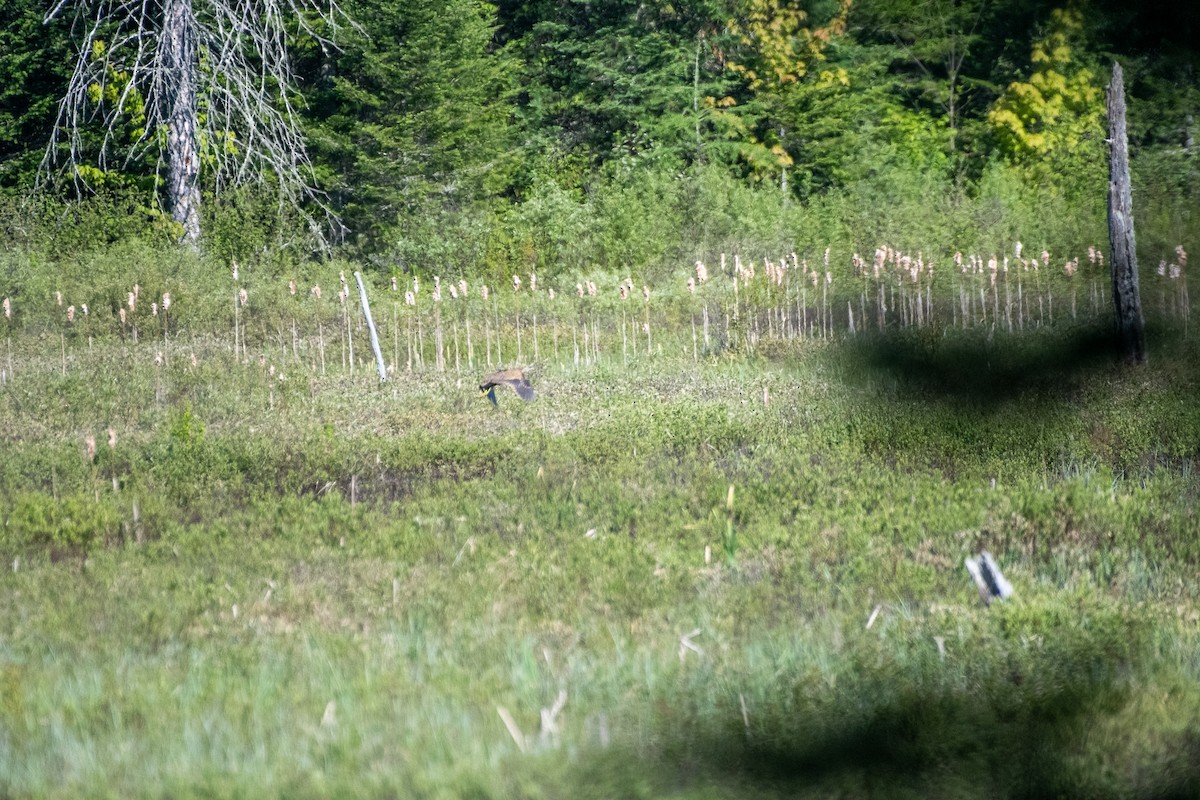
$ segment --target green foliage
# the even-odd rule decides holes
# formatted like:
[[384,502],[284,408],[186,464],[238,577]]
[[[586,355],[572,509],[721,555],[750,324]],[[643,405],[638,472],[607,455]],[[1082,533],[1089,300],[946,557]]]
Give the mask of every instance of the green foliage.
[[0,193],[11,196],[26,192],[33,183],[53,122],[60,91],[69,76],[70,49],[59,25],[43,25],[42,19],[46,9],[43,4],[34,0],[10,0],[0,11]]
[[205,427],[202,421],[196,419],[190,405],[186,405],[175,415],[169,430],[169,436],[173,441],[173,445],[185,449],[197,447],[203,439]]
[[870,46],[875,63],[888,65],[886,97],[937,122],[940,153],[951,159],[957,178],[973,172],[971,153],[983,157],[977,143],[978,114],[994,94],[995,72],[1008,62],[1003,43],[1005,35],[1016,35],[1030,24],[1023,6],[939,0],[932,2],[911,2],[907,0],[866,0],[853,8],[852,21],[861,25],[863,43]]
[[527,129],[536,134],[535,146],[544,147],[547,138],[566,152],[581,152],[589,159],[600,160],[653,153],[656,160],[677,166],[699,157],[712,138],[714,124],[720,125],[700,102],[707,96],[724,97],[729,82],[723,75],[718,41],[724,21],[723,2],[695,1],[653,6],[628,2],[610,3],[600,10],[581,3],[545,4],[527,18],[514,9],[502,9],[502,21],[509,24],[510,47],[522,55],[526,82],[519,110]]
[[[292,261],[296,259],[294,252],[307,253],[319,250],[308,224],[294,209],[287,209],[277,196],[257,188],[237,187],[227,189],[219,194],[204,192],[201,209],[205,254],[217,263],[226,264],[234,260],[245,261],[248,257],[259,254],[277,261]],[[173,241],[179,241],[177,230]]]
[[[115,114],[126,119],[126,124],[121,128],[127,139],[120,143],[126,147],[146,135],[146,104],[144,95],[139,88],[131,83],[132,76],[130,72],[118,69],[108,58],[106,44],[102,39],[92,40],[91,57],[93,61],[105,65],[102,81],[89,84],[86,88],[87,97],[92,106],[102,109],[107,106],[116,106]],[[106,113],[102,110],[98,113]]]
[[1094,192],[1105,174],[1099,166],[1104,160],[1101,146],[1103,107],[1101,91],[1093,71],[1081,62],[1079,40],[1083,27],[1083,13],[1077,8],[1053,10],[1046,35],[1034,42],[1030,58],[1033,70],[1027,82],[1012,82],[988,113],[987,120],[997,138],[1000,153],[1031,170],[1035,183],[1053,186],[1066,182],[1073,187],[1082,184]]
[[601,266],[608,270],[633,276],[643,284],[664,280],[674,269],[677,243],[681,241],[680,232],[685,220],[685,183],[676,176],[665,171],[657,171],[643,179],[646,170],[632,160],[611,164],[591,191],[592,206],[596,215],[595,243]]
[[595,222],[590,204],[583,202],[580,194],[564,188],[552,179],[538,182],[530,196],[514,210],[509,220],[516,246],[508,255],[519,269],[526,266],[539,268],[546,272],[580,269],[588,262],[589,251],[588,242]]
[[70,556],[84,556],[95,547],[111,546],[120,541],[122,513],[112,501],[100,502],[84,493],[55,498],[36,492],[24,491],[12,495],[0,510],[4,521],[4,548],[10,552],[21,553],[32,552],[49,553],[55,558]]
[[837,13],[826,26],[810,29],[808,12],[774,0],[743,0],[736,8],[728,26],[730,32],[745,50],[747,57],[744,61],[729,61],[727,67],[746,79],[752,92],[767,88],[776,89],[797,82],[809,72],[811,63],[822,59],[824,43],[845,31],[845,16],[851,5],[848,1],[841,4]]
[[314,157],[318,160],[321,183],[348,226],[351,242],[362,250],[377,250],[395,230],[402,232],[443,208],[461,212],[508,189],[515,164],[510,120],[517,65],[505,52],[490,49],[495,24],[493,8],[473,1],[405,3],[359,0],[344,7],[362,26],[339,52],[318,51],[314,46],[304,55],[300,68],[314,74],[315,82],[308,107]]
[[731,41],[725,67],[744,81],[746,93],[740,106],[736,97],[728,95],[717,104],[729,108],[726,113],[741,117],[744,127],[739,138],[740,154],[756,181],[783,173],[795,162],[789,149],[797,149],[789,140],[799,126],[804,137],[803,120],[796,120],[789,107],[797,102],[796,96],[849,83],[844,69],[823,70],[815,81],[805,81],[815,64],[825,58],[824,50],[829,42],[845,33],[850,2],[842,2],[828,20],[819,26],[812,22],[806,10],[775,0],[743,0],[734,4],[727,26]]
[[[755,209],[737,221],[747,239],[778,240],[778,228],[797,228],[787,207],[799,198],[815,208],[848,208],[883,191],[936,192],[937,203],[954,205],[995,192],[1001,160],[1026,182],[1004,204],[1035,223],[1073,216],[1043,212],[1047,190],[1091,214],[1103,180],[1103,136],[1099,126],[1098,53],[1120,56],[1129,69],[1130,126],[1146,215],[1172,232],[1150,234],[1157,250],[1184,240],[1198,181],[1187,143],[1194,140],[1194,51],[1183,43],[1186,14],[1173,25],[1138,7],[1047,8],[1042,5],[861,0],[847,7],[830,0],[805,5],[697,0],[654,7],[624,1],[597,9],[587,3],[402,3],[364,0],[345,8],[360,24],[335,51],[300,35],[291,41],[311,152],[323,198],[343,218],[345,253],[367,255],[380,270],[485,274],[489,280],[522,269],[558,274],[594,264],[613,269],[653,269],[711,239],[718,224],[690,213],[691,202],[722,204],[701,194],[720,172],[740,197],[728,205]],[[64,24],[41,25],[42,8],[20,0],[0,25],[0,87],[10,101],[0,105],[0,183],[19,195],[31,186],[70,60]],[[42,198],[0,215],[5,230],[65,250],[133,235],[158,240],[178,233],[152,200],[157,187],[145,163],[100,171],[85,166],[76,178],[103,190],[105,199],[76,210]],[[208,253],[227,261],[266,248],[315,246],[305,221],[266,191],[223,191],[204,200]],[[124,78],[114,63],[103,88],[95,99],[111,105]],[[137,136],[140,96],[134,92],[119,139]],[[755,185],[777,189],[775,197],[741,191]],[[861,214],[874,227],[879,213]]]
[[35,253],[44,258],[59,258],[79,255],[119,243],[136,245],[138,239],[159,244],[172,241],[173,229],[169,217],[147,205],[145,198],[134,187],[115,180],[91,197],[72,199],[52,191],[37,191],[23,197],[11,196],[0,198],[0,229],[5,235],[5,249]]
[[826,49],[827,63],[815,81],[800,84],[790,94],[786,107],[791,118],[793,167],[788,179],[800,196],[809,196],[834,188],[853,187],[884,171],[907,171],[936,177],[947,173],[950,165],[946,150],[944,134],[938,131],[938,120],[925,110],[908,107],[901,100],[893,78],[889,78],[878,55],[845,39],[835,41]]

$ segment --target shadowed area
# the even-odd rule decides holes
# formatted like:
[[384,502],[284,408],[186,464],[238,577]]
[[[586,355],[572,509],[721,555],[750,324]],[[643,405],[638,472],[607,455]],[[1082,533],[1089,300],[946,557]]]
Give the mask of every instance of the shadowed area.
[[[1192,722],[1167,739],[1143,740],[1129,724],[1142,713],[1137,701],[1138,648],[1121,642],[1120,625],[1061,645],[1051,642],[1052,626],[1037,640],[1021,633],[989,653],[962,653],[965,664],[927,660],[912,662],[874,645],[859,649],[854,667],[834,683],[781,676],[771,688],[744,683],[726,700],[723,725],[690,719],[684,705],[659,710],[662,751],[655,763],[681,765],[663,788],[670,796],[851,797],[988,797],[1022,799],[1065,797],[1169,799],[1195,797],[1200,781],[1200,729]],[[636,763],[639,755],[608,753],[591,764],[603,786],[603,764]],[[1136,761],[1140,766],[1118,778],[1108,769],[1114,756],[1127,767]]]
[[1095,700],[1061,694],[1048,703],[999,703],[977,690],[938,693],[915,692],[883,703],[869,714],[827,727],[820,736],[746,743],[735,768],[753,781],[793,791],[811,786],[869,796],[911,796],[971,795],[961,790],[975,786],[974,796],[1017,798],[1070,797],[1192,797],[1200,777],[1200,739],[1194,731],[1174,743],[1177,757],[1144,772],[1145,784],[1134,789],[1105,786],[1099,771],[1082,770],[1076,760],[1088,729],[1101,713]]
[[[1100,320],[1066,330],[1012,333],[950,332],[935,329],[888,333],[887,337],[865,336],[849,342],[844,350],[853,371],[872,379],[880,377],[894,381],[896,388],[936,399],[960,400],[984,406],[1000,404],[1031,394],[1067,400],[1080,381],[1096,373],[1118,368],[1122,364],[1117,340],[1110,322]],[[1147,337],[1151,360],[1157,348],[1173,346],[1166,330],[1147,328]]]

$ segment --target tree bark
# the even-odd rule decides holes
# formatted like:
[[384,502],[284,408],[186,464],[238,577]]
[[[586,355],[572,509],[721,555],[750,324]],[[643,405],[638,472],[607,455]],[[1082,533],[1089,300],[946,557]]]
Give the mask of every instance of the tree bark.
[[1110,149],[1110,178],[1108,198],[1108,216],[1111,253],[1110,261],[1118,343],[1124,358],[1131,363],[1144,363],[1147,357],[1145,343],[1144,323],[1140,301],[1129,167],[1125,101],[1122,68],[1114,61],[1112,76],[1107,95]]
[[197,244],[201,233],[200,219],[199,158],[197,89],[198,71],[196,39],[193,23],[192,0],[166,0],[162,38],[164,74],[160,77],[169,103],[166,154],[168,163],[167,192],[172,218],[183,226],[182,241]]

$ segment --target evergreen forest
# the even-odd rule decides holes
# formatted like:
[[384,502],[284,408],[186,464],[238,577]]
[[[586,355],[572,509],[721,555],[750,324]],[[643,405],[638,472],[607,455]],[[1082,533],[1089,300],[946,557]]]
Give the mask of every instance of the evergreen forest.
[[[1136,203],[1145,220],[1142,242],[1153,260],[1195,232],[1200,173],[1196,163],[1198,12],[1188,3],[1044,2],[1037,0],[736,0],[511,2],[347,0],[283,18],[271,56],[287,60],[286,85],[271,71],[261,116],[284,107],[294,124],[289,166],[244,157],[260,146],[246,120],[217,115],[215,95],[203,95],[195,112],[206,124],[198,146],[205,251],[226,259],[287,246],[295,252],[361,258],[373,271],[498,277],[537,269],[544,277],[597,269],[649,279],[714,252],[761,249],[773,255],[848,239],[861,251],[886,242],[903,248],[1007,250],[1018,237],[1040,250],[1102,239],[1106,158],[1103,90],[1113,61],[1126,67]],[[0,17],[0,188],[6,245],[50,250],[136,238],[166,242],[176,239],[160,153],[165,133],[146,122],[162,85],[138,80],[121,3],[49,3],[8,0]],[[196,57],[198,82],[224,86],[224,65],[203,42]],[[68,116],[59,107],[80,64],[92,67]],[[227,0],[189,0],[195,18],[222,19]],[[255,39],[231,48],[243,60],[266,59]],[[214,166],[242,159],[238,181]]]

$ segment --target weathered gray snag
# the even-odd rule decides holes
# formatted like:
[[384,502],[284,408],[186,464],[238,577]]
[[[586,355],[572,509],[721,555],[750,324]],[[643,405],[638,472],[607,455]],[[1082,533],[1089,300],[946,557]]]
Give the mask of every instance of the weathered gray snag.
[[1110,178],[1108,198],[1108,216],[1111,253],[1112,287],[1116,319],[1116,330],[1120,348],[1125,359],[1132,363],[1144,363],[1147,357],[1145,343],[1144,322],[1140,303],[1129,166],[1123,74],[1119,63],[1114,62],[1112,76],[1107,94],[1110,152]]
[[197,57],[195,36],[190,24],[193,16],[191,0],[167,0],[164,10],[163,31],[160,44],[165,68],[163,82],[168,97],[167,144],[165,153],[168,169],[167,187],[168,203],[174,220],[183,226],[183,240],[194,243],[200,239],[199,136],[197,128]]
[[182,228],[182,240],[195,244],[201,235],[200,163],[204,163],[204,184],[215,194],[240,185],[262,185],[306,219],[315,238],[323,242],[328,224],[337,222],[323,202],[307,152],[297,107],[296,85],[287,44],[297,34],[310,37],[323,48],[331,47],[342,26],[354,24],[333,0],[56,0],[44,21],[69,16],[79,55],[61,102],[42,165],[44,180],[62,171],[82,189],[105,173],[145,160],[166,173],[162,201]]

